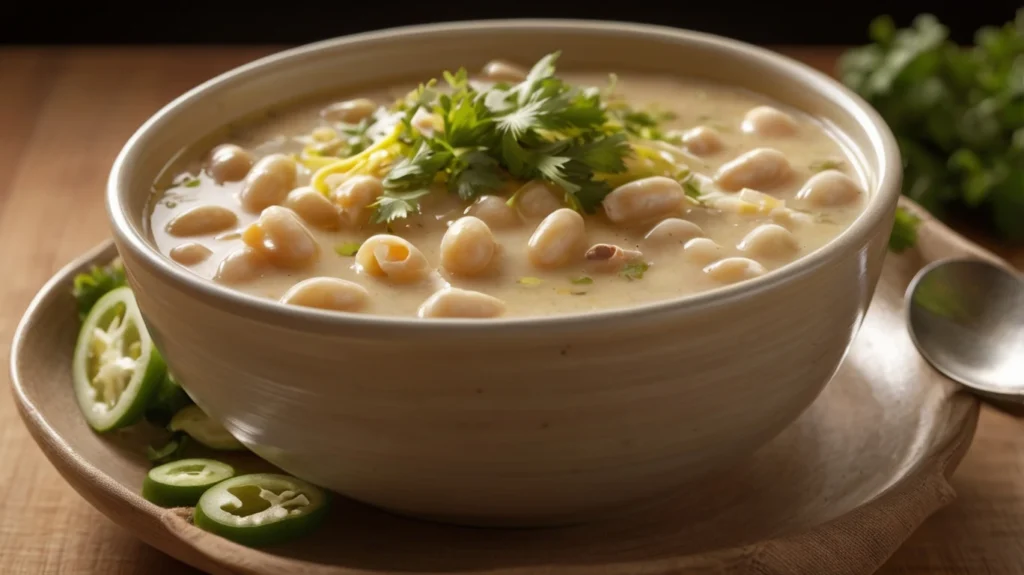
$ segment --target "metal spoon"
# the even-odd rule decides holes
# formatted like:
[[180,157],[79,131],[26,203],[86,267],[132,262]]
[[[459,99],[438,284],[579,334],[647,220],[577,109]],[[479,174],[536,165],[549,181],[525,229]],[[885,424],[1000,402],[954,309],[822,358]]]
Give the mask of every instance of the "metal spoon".
[[953,259],[934,262],[923,268],[912,281],[907,291],[908,321],[911,336],[922,356],[940,372],[980,394],[999,401],[1024,403],[1024,279],[1011,271],[980,259]]

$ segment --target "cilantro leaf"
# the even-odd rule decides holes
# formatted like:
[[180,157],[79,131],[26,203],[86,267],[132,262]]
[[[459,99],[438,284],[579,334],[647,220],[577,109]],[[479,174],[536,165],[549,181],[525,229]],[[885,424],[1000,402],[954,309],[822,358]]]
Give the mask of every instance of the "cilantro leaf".
[[387,192],[379,198],[372,206],[374,210],[371,221],[378,224],[386,224],[419,212],[419,198],[430,193],[429,189],[420,189],[407,192]]
[[82,321],[98,300],[107,293],[117,288],[127,285],[124,268],[119,258],[104,266],[92,266],[89,271],[76,275],[73,281],[72,294],[76,300],[79,318]]
[[147,421],[161,427],[166,426],[175,413],[188,405],[193,403],[191,399],[168,371],[160,383],[157,391],[147,404],[144,416]]
[[459,156],[451,171],[448,188],[465,201],[501,187],[505,181],[497,161],[482,151],[470,151]]
[[644,273],[649,270],[649,264],[643,261],[635,261],[625,264],[619,273],[620,276],[631,281],[643,279]]
[[183,433],[175,433],[167,443],[159,447],[155,447],[151,445],[146,447],[146,451],[147,459],[154,464],[163,464],[181,458],[184,450],[189,442],[189,436]]
[[[446,90],[434,90],[435,80],[420,86],[398,104],[404,128],[398,140],[411,152],[393,165],[384,180],[385,192],[374,205],[373,222],[389,222],[419,211],[419,199],[439,183],[466,201],[501,188],[509,178],[525,182],[538,179],[558,185],[565,193],[565,204],[582,211],[593,212],[611,189],[604,176],[627,172],[626,157],[633,153],[625,130],[608,124],[608,114],[599,89],[573,87],[555,75],[558,52],[540,58],[521,83],[510,85],[501,83],[482,89],[471,83],[465,68],[442,74]],[[413,128],[413,116],[424,109],[439,118],[444,128],[425,134]]]
[[428,194],[438,174],[451,161],[452,153],[445,150],[436,151],[422,141],[412,156],[406,157],[394,165],[383,180],[384,193],[371,206],[374,210],[370,220],[374,223],[388,223],[419,212],[419,199]]

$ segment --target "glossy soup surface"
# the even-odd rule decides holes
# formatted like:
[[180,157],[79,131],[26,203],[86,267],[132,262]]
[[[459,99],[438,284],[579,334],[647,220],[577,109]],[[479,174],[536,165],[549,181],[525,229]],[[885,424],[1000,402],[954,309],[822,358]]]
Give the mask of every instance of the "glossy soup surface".
[[[324,166],[342,161],[400,128],[401,113],[387,111],[410,87],[366,92],[285,108],[231,130],[227,137],[187,151],[155,186],[150,209],[150,231],[160,251],[197,275],[253,295],[328,310],[421,318],[537,316],[624,307],[683,296],[747,280],[794,261],[828,243],[854,221],[866,203],[866,191],[854,160],[824,124],[753,93],[682,78],[621,75],[610,89],[607,75],[569,74],[558,76],[573,86],[603,88],[605,105],[647,114],[634,124],[609,112],[632,130],[626,173],[599,175],[612,191],[591,213],[569,209],[563,188],[543,178],[526,181],[508,174],[484,194],[463,200],[438,176],[418,204],[421,212],[375,224],[384,179],[412,149],[397,144],[363,154],[314,176]],[[515,85],[525,70],[493,64],[472,79],[483,90],[496,81]],[[445,129],[436,115],[420,110],[405,129],[432,134]],[[654,129],[643,129],[644,118],[654,118]]]

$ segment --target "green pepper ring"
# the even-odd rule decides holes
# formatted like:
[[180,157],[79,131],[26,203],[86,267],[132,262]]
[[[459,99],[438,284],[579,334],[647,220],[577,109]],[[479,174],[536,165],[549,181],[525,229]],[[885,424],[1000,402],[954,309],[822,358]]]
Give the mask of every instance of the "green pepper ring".
[[[234,476],[235,470],[230,465],[210,459],[181,459],[152,468],[145,477],[142,489],[143,497],[153,503],[163,507],[190,507],[196,505],[203,493],[213,486]],[[209,472],[208,477],[202,478],[174,473],[190,467],[201,467]]]
[[[329,496],[324,490],[297,478],[285,475],[260,473],[234,477],[213,486],[203,494],[195,508],[194,524],[204,530],[248,547],[261,547],[286,542],[300,537],[313,531],[325,518],[329,503]],[[223,508],[237,498],[229,489],[253,485],[277,492],[288,490],[303,494],[310,503],[283,518],[275,518],[258,525],[241,525],[249,516],[238,516]]]
[[[141,419],[151,396],[156,392],[166,373],[165,363],[149,336],[133,295],[129,287],[122,287],[110,291],[98,300],[84,320],[78,336],[74,353],[72,367],[75,394],[80,408],[88,424],[97,432],[104,433],[128,426]],[[119,303],[125,306],[123,321],[131,321],[134,325],[139,338],[140,348],[139,362],[143,368],[135,370],[127,385],[118,398],[113,408],[101,411],[96,409],[95,390],[90,382],[87,367],[93,332],[108,313],[112,311]]]

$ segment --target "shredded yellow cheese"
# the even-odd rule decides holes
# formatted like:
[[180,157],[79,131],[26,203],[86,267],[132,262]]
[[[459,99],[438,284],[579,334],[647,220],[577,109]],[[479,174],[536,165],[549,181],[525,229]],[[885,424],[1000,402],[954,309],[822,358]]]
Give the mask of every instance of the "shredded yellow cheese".
[[334,161],[320,168],[313,174],[310,185],[315,189],[324,194],[329,192],[326,180],[330,175],[349,172],[358,166],[361,167],[370,160],[371,156],[376,152],[387,149],[397,143],[402,129],[402,124],[397,124],[389,135],[376,142],[358,154],[342,159]]

